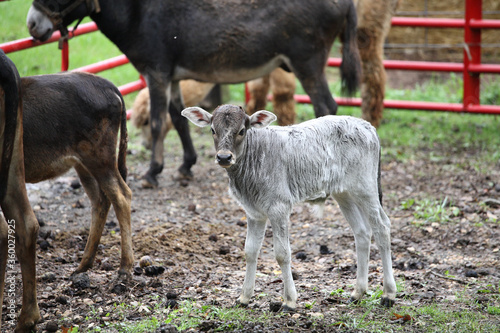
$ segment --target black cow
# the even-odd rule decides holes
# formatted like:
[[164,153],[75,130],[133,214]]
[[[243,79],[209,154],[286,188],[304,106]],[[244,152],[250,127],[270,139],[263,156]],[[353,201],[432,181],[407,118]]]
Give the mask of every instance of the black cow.
[[356,13],[352,0],[319,0],[315,1],[293,0],[193,0],[186,1],[170,0],[159,1],[147,0],[69,0],[65,1],[45,0],[35,0],[28,14],[27,23],[31,36],[42,41],[47,40],[55,29],[59,29],[64,33],[69,24],[89,14],[101,31],[128,57],[131,62],[146,79],[150,90],[153,145],[150,168],[144,177],[143,186],[157,186],[156,176],[163,170],[163,141],[165,134],[162,128],[168,107],[174,125],[180,136],[184,150],[184,160],[179,170],[182,176],[192,177],[191,167],[196,161],[196,155],[190,136],[187,120],[180,115],[183,107],[178,80],[185,79],[222,83],[236,83],[250,80],[267,74],[277,67],[282,67],[294,72],[312,101],[316,116],[336,114],[337,106],[329,91],[324,69],[330,49],[337,35],[342,32],[343,45],[341,75],[346,92],[352,93],[357,89],[360,70],[360,62],[356,39]]

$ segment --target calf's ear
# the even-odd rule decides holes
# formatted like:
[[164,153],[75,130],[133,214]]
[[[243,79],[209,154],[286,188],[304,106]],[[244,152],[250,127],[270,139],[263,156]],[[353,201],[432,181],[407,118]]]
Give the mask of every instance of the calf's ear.
[[199,107],[188,107],[181,112],[181,115],[185,117],[191,121],[194,124],[200,127],[204,127],[210,125],[212,117],[212,115],[203,109]]
[[274,121],[278,118],[271,112],[263,110],[262,110],[256,112],[249,117],[250,119],[250,126],[256,128],[262,128],[267,126]]

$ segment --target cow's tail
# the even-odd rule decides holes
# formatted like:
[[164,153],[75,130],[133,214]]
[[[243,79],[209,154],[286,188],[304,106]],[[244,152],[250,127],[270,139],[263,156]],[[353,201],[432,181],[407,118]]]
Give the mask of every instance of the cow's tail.
[[121,103],[121,114],[120,137],[119,143],[118,162],[118,169],[121,176],[126,183],[127,180],[127,174],[128,172],[126,164],[126,159],[128,143],[127,120],[127,114],[125,104],[122,95],[118,93],[120,97]]
[[353,96],[358,89],[361,75],[361,62],[357,42],[357,18],[354,4],[351,2],[349,10],[346,19],[346,24],[341,38],[343,42],[342,53],[342,62],[340,66],[340,71],[342,86],[342,93],[348,96]]

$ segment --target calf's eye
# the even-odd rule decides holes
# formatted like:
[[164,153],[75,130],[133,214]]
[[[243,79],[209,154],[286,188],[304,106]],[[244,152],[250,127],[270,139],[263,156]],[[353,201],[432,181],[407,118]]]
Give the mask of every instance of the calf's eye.
[[213,135],[215,135],[215,131],[212,127],[211,130],[211,131]]
[[245,129],[241,129],[239,133],[238,134],[238,135],[243,136],[245,133]]

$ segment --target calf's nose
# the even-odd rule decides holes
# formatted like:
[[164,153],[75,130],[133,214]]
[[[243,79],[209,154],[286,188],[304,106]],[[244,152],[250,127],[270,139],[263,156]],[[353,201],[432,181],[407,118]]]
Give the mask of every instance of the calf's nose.
[[216,156],[216,162],[222,166],[229,166],[232,162],[232,154],[228,153],[218,153]]

